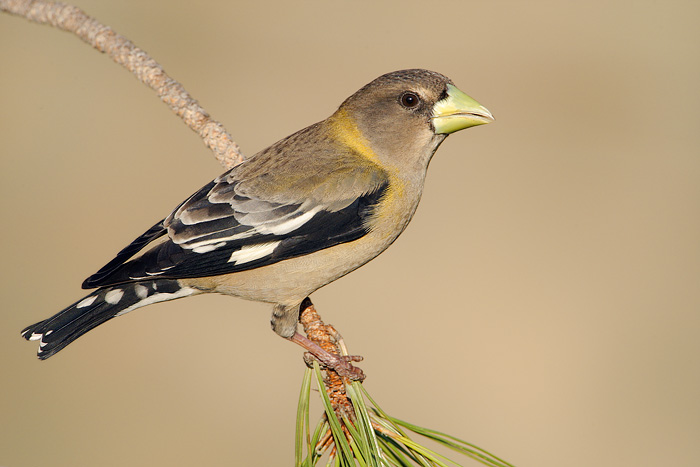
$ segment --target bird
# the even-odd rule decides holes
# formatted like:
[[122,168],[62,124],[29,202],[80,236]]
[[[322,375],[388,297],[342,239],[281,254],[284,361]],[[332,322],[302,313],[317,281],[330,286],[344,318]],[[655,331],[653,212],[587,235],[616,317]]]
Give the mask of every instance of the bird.
[[360,267],[388,248],[406,228],[420,201],[429,162],[446,136],[459,130],[493,122],[492,114],[440,73],[422,69],[407,69],[381,75],[347,98],[330,117],[305,128],[267,147],[205,185],[118,253],[111,261],[84,281],[81,288],[95,290],[53,316],[21,330],[26,340],[39,341],[38,358],[44,360],[54,355],[83,334],[113,318],[150,304],[206,293],[216,293],[272,304],[271,328],[279,335],[303,346],[325,364],[348,373],[346,361],[328,353],[297,332],[300,309],[311,293]]

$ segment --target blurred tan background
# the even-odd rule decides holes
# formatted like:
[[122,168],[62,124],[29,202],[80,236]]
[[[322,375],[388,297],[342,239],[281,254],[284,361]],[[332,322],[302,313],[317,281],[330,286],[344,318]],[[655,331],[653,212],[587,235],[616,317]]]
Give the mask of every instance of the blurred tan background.
[[[381,73],[420,66],[442,72],[494,113],[497,122],[450,136],[433,159],[422,203],[408,231],[383,255],[360,270],[314,294],[314,300],[324,317],[344,334],[352,352],[364,355],[368,389],[390,414],[466,438],[519,466],[697,466],[700,462],[700,228],[700,5],[697,1],[479,2],[341,2],[333,0],[285,2],[81,1],[77,4],[148,51],[220,121],[249,155],[296,130],[330,115],[344,98]],[[303,371],[300,349],[269,331],[269,307],[221,296],[206,296],[152,306],[111,322],[91,332],[45,363],[35,360],[36,344],[20,340],[19,331],[82,297],[80,283],[141,232],[222,171],[205,147],[150,91],[122,69],[69,34],[2,14],[0,18],[0,119],[2,248],[0,328],[0,465],[7,467],[64,466],[292,465],[295,404]]]

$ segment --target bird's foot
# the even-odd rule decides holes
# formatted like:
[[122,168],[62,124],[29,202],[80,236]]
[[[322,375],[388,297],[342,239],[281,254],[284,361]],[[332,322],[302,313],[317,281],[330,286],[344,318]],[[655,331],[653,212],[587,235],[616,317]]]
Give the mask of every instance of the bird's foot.
[[305,362],[310,366],[315,358],[324,368],[332,370],[342,377],[346,378],[352,381],[363,381],[365,378],[364,372],[359,368],[352,365],[352,362],[358,362],[364,359],[360,356],[346,356],[335,353],[331,353],[299,333],[296,333],[289,339],[307,350],[305,357]]
[[330,369],[339,374],[339,375],[352,381],[362,381],[366,378],[363,372],[360,368],[353,366],[351,362],[358,362],[363,360],[363,356],[346,356],[330,353],[331,359],[320,358],[309,351],[304,354],[304,362],[310,367],[312,367],[314,361],[318,361],[323,369]]

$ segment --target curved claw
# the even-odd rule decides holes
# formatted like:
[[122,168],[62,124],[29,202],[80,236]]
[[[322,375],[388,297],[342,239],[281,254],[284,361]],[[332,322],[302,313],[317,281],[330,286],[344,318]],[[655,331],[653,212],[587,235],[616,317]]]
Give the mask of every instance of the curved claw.
[[[358,362],[363,360],[363,356],[343,356],[329,352],[299,333],[296,333],[288,339],[296,343],[306,349],[309,354],[318,361],[323,367],[331,369],[339,375],[352,381],[363,381],[365,378],[364,372],[359,368],[353,366],[351,362]],[[310,365],[310,360],[305,357],[306,365]]]

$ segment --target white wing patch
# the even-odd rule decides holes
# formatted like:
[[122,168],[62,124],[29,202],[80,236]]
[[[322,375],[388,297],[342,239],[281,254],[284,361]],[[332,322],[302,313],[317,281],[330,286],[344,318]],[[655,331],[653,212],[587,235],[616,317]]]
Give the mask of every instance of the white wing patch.
[[278,224],[269,226],[265,225],[256,226],[256,229],[262,233],[266,234],[283,235],[297,229],[312,218],[315,214],[321,210],[321,206],[318,206],[299,216]]
[[[192,251],[196,253],[205,253],[209,252],[226,245],[226,241],[219,241],[218,243],[208,242],[200,242],[197,246],[192,248]],[[216,239],[219,240],[221,239]]]
[[[147,276],[155,276],[163,274],[168,270],[174,268],[172,267],[176,267],[174,265],[166,267],[162,267],[159,271],[153,272],[146,271]],[[130,276],[131,279],[142,279],[142,277],[132,277]]]
[[250,229],[225,237],[220,237],[195,241],[200,238],[205,238],[212,233],[204,233],[198,236],[192,235],[185,238],[178,238],[177,235],[170,235],[173,242],[196,253],[206,253],[225,246],[227,242],[238,241],[258,235],[284,235],[297,229],[313,218],[324,207],[318,206],[300,215],[294,216],[299,210],[284,216],[292,218],[276,223],[273,221],[250,226]]
[[234,252],[229,259],[228,262],[233,262],[236,264],[244,263],[256,260],[264,257],[272,253],[277,246],[282,242],[280,241],[271,242],[247,246],[246,246]]

